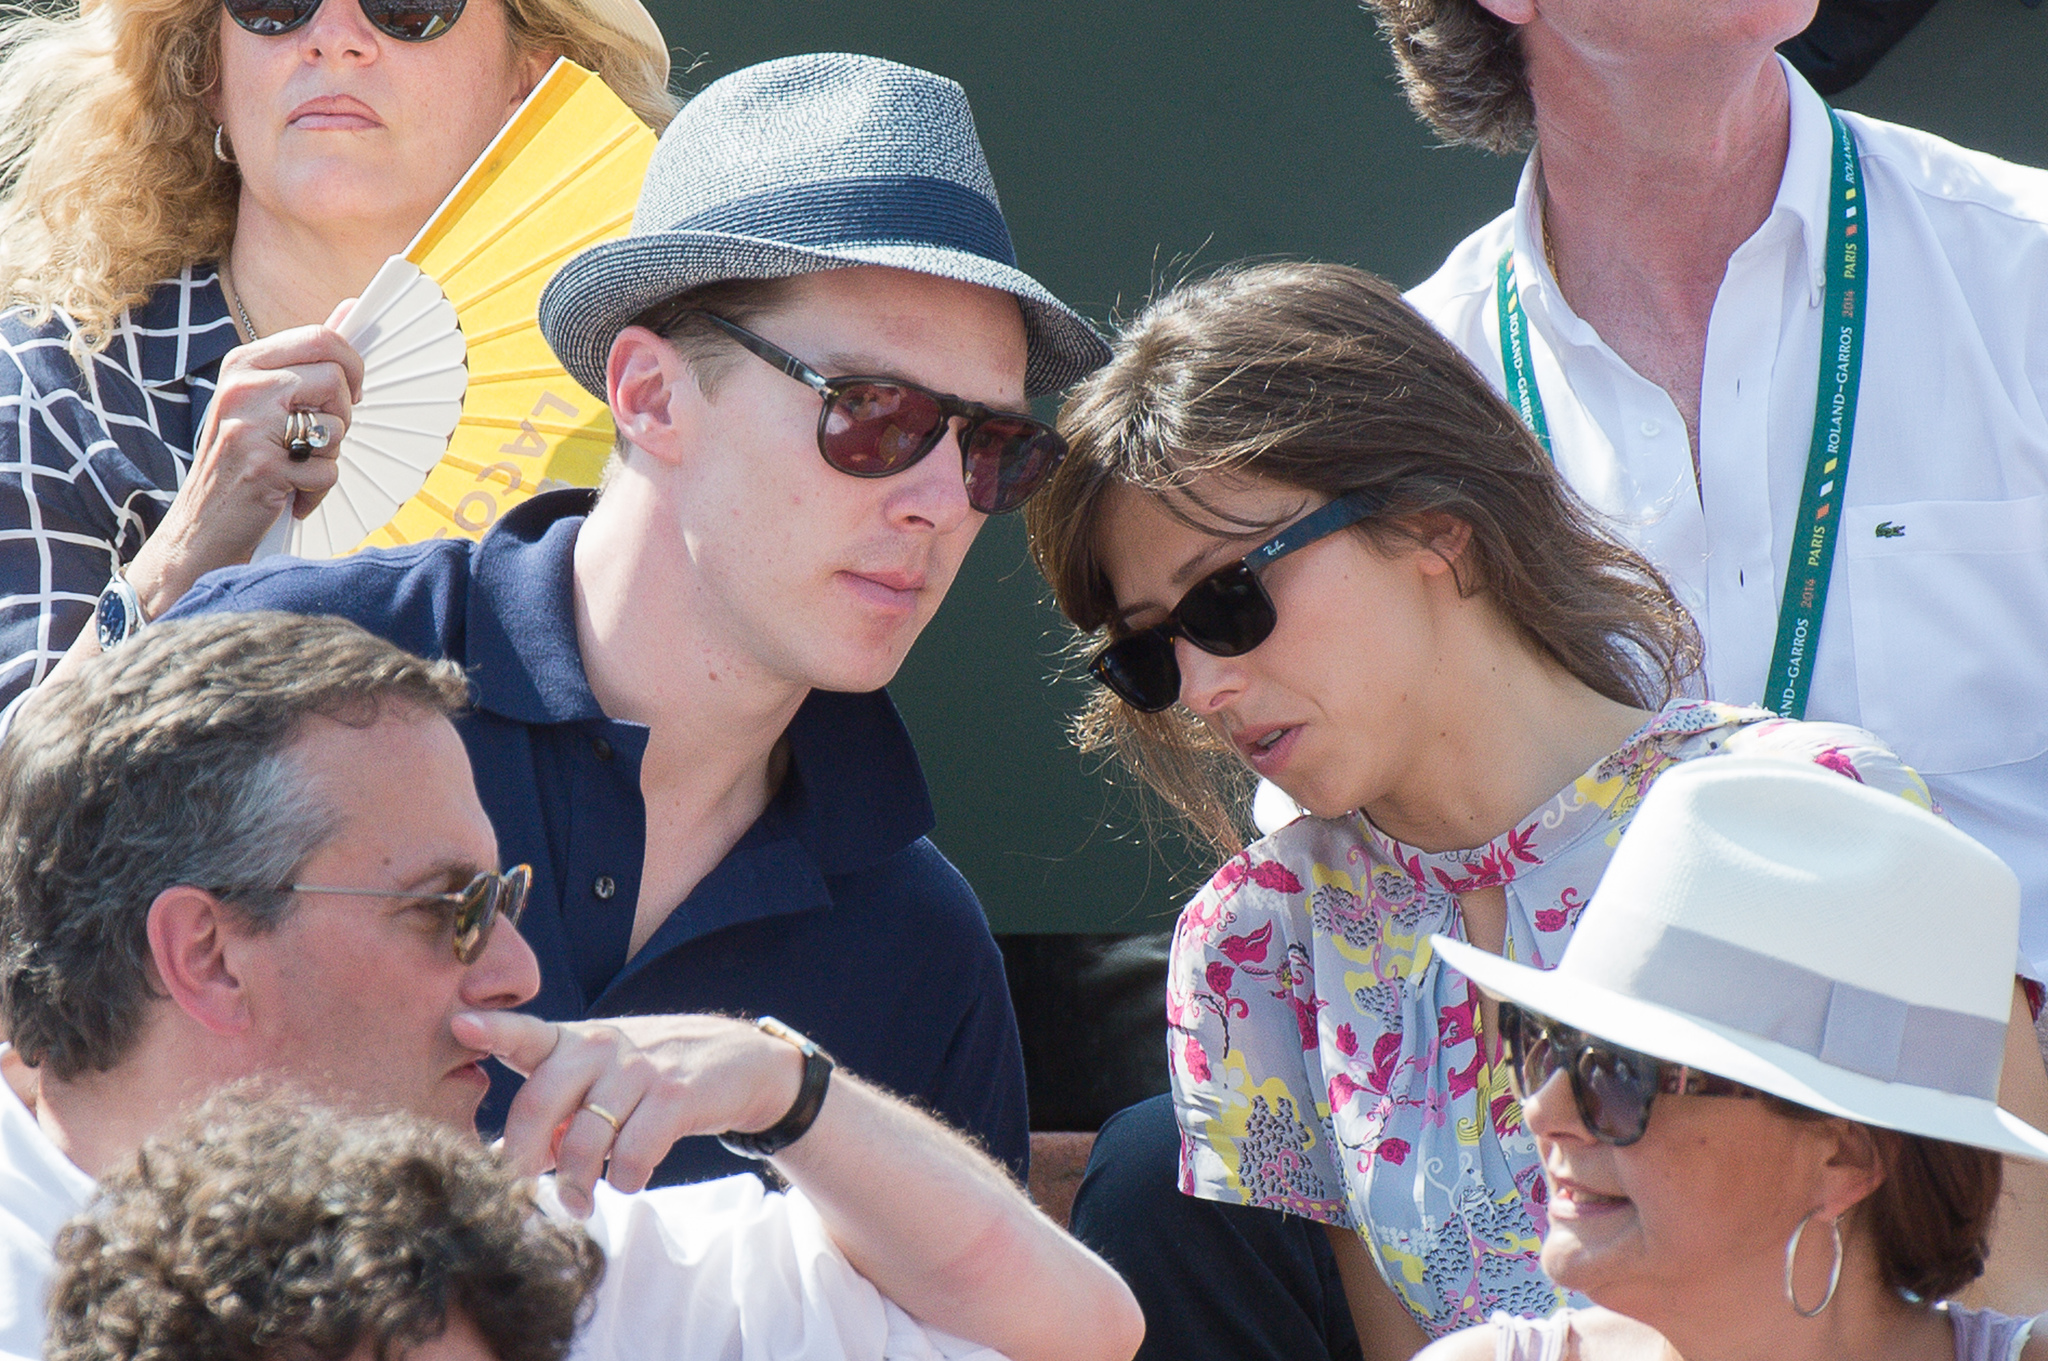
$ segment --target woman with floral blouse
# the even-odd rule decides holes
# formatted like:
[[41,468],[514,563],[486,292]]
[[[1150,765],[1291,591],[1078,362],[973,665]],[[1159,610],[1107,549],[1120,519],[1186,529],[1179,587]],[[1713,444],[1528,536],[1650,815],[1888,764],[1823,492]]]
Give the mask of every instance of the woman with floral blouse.
[[[1645,789],[1670,765],[1732,751],[1813,762],[1927,806],[1926,786],[1868,733],[1680,695],[1698,660],[1698,636],[1655,570],[1598,523],[1556,474],[1545,451],[1456,351],[1379,279],[1341,266],[1283,264],[1243,268],[1176,289],[1127,324],[1111,363],[1077,389],[1060,418],[1073,453],[1027,512],[1032,551],[1065,614],[1083,633],[1098,686],[1076,726],[1083,747],[1114,750],[1229,858],[1179,917],[1166,1009],[1182,1191],[1206,1201],[1271,1209],[1324,1225],[1366,1357],[1406,1357],[1430,1338],[1505,1312],[1542,1317],[1566,1301],[1537,1260],[1548,1198],[1536,1149],[1501,1068],[1491,1004],[1430,950],[1437,931],[1540,968],[1554,965]],[[1119,1166],[1144,1108],[1105,1132],[1074,1222],[1135,1283],[1150,1320],[1146,1356],[1267,1355],[1274,1311],[1314,1312],[1276,1263],[1230,1262],[1211,1236],[1134,1206],[1172,1174],[1164,1167]],[[1283,789],[1307,814],[1243,849],[1238,820],[1254,773]],[[1327,1355],[1349,1355],[1342,1329],[1323,1330]],[[1117,1200],[1121,1213],[1091,1212],[1090,1193]]]

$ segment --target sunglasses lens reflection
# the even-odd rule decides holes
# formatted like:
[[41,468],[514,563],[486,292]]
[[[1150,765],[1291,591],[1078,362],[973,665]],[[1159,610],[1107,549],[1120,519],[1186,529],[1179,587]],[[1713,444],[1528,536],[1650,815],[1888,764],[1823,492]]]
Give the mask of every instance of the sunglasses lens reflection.
[[423,42],[439,36],[448,31],[463,12],[465,0],[365,0],[364,9],[371,21],[381,30],[404,41]]
[[1651,1095],[1655,1089],[1657,1075],[1655,1062],[1644,1064],[1636,1055],[1597,1044],[1582,1050],[1577,1067],[1579,1092],[1583,1093],[1582,1110],[1590,1130],[1600,1139],[1622,1147],[1635,1142],[1645,1133]]
[[966,450],[966,477],[969,500],[976,510],[989,515],[1013,510],[1033,493],[1067,454],[1067,445],[1055,432],[1037,422],[1018,419],[992,418],[975,425]]
[[[380,32],[406,42],[423,42],[447,33],[464,11],[466,0],[359,0],[364,14]],[[322,0],[224,0],[229,15],[244,29],[263,36],[279,36],[303,26],[317,11]]]
[[264,36],[276,36],[292,31],[306,22],[317,9],[320,0],[248,0],[230,0],[227,6],[230,16],[241,26],[251,32]]
[[879,477],[897,473],[917,461],[931,446],[945,418],[937,403],[927,394],[905,386],[869,382],[852,385],[838,392],[826,412],[822,449],[829,463],[838,470],[859,477]]

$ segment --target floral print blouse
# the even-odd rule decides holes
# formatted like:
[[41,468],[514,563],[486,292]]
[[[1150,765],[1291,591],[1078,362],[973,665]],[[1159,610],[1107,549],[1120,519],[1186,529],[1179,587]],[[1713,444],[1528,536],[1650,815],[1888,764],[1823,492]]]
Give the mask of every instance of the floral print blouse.
[[1168,979],[1169,1044],[1184,1191],[1203,1198],[1269,1207],[1359,1231],[1386,1280],[1431,1337],[1485,1321],[1496,1310],[1537,1318],[1575,1300],[1546,1279],[1537,1261],[1548,1200],[1536,1147],[1500,1067],[1484,1061],[1476,991],[1432,952],[1432,932],[1466,939],[1456,894],[1500,885],[1507,901],[1506,956],[1535,967],[1554,967],[1646,788],[1669,765],[1726,751],[1810,761],[1931,808],[1925,783],[1867,732],[1840,724],[1788,722],[1764,711],[1696,700],[1672,702],[1624,744],[1497,840],[1472,850],[1431,854],[1390,839],[1359,814],[1333,819],[1305,817],[1264,838],[1224,865],[1179,916]]

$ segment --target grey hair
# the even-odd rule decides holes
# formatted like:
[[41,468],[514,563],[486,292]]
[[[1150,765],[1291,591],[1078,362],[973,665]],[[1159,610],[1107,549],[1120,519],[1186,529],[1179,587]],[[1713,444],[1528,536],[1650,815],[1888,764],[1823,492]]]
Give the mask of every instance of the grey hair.
[[454,663],[423,661],[339,618],[253,612],[165,622],[29,697],[0,746],[0,1012],[22,1058],[65,1080],[118,1065],[140,1033],[152,997],[147,919],[152,903],[168,887],[188,886],[219,894],[249,931],[273,930],[289,913],[294,869],[338,832],[339,820],[296,756],[295,743],[311,717],[367,728],[397,705],[445,717],[467,701],[466,684]]

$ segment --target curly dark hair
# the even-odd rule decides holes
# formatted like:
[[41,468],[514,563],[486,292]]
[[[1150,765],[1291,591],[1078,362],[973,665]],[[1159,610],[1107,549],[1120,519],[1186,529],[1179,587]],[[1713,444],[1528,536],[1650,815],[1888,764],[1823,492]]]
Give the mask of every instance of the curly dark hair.
[[99,1198],[59,1233],[45,1357],[57,1361],[340,1361],[366,1343],[385,1361],[439,1336],[459,1309],[500,1361],[563,1361],[604,1267],[602,1249],[577,1226],[549,1221],[536,1209],[532,1188],[471,1137],[408,1114],[346,1116],[294,1094],[243,1084],[209,1101],[182,1129],[146,1142],[131,1164],[102,1178]]

